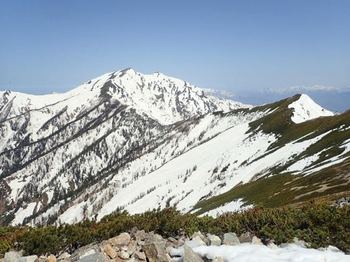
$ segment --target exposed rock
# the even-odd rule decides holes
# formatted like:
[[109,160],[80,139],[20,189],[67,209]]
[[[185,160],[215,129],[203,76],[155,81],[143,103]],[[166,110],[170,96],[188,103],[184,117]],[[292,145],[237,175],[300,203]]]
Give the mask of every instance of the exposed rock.
[[144,252],[138,251],[137,251],[134,253],[134,257],[139,260],[145,261],[146,260],[146,256]]
[[23,257],[22,254],[24,252],[20,251],[21,252],[13,251],[8,251],[10,252],[6,252],[3,261],[6,262],[34,262],[38,260],[38,258],[36,255],[26,256]]
[[236,234],[231,232],[229,233],[225,233],[223,239],[223,244],[226,245],[236,245],[240,244],[240,242]]
[[165,251],[166,250],[165,246],[165,242],[162,237],[156,234],[150,234],[146,240],[145,244],[143,246],[143,250],[149,262],[167,262],[169,261]]
[[51,255],[48,256],[47,261],[48,262],[56,262],[57,260],[55,256],[51,254]]
[[114,258],[118,256],[118,254],[109,243],[107,243],[103,245],[102,248],[103,251],[108,257],[113,259]]
[[72,255],[70,260],[72,261],[87,262],[101,262],[105,261],[105,256],[101,253],[100,248],[96,245],[87,245],[75,251]]
[[131,240],[128,246],[126,251],[127,251],[130,256],[135,253],[135,252],[137,248],[137,242],[133,240]]
[[191,239],[193,239],[197,237],[199,237],[207,246],[209,243],[209,242],[208,238],[203,235],[200,231],[196,232],[191,236]]
[[252,241],[251,243],[255,245],[263,245],[263,244],[260,238],[259,238],[255,236],[253,236]]
[[267,248],[268,247],[273,249],[278,248],[276,244],[272,242],[271,242],[267,244]]
[[300,240],[296,237],[294,237],[293,240],[294,243],[299,246],[304,247],[308,247],[308,245],[304,240]]
[[6,252],[4,258],[4,262],[17,262],[20,258],[22,255],[22,253],[21,252],[13,251],[8,251],[10,252]]
[[146,239],[147,235],[145,231],[143,230],[138,230],[140,231],[136,231],[134,234],[134,236],[137,242],[144,241]]
[[93,254],[86,255],[82,257],[81,256],[79,260],[77,261],[81,262],[103,262],[105,261],[104,256],[100,253],[91,253]]
[[250,232],[246,232],[242,234],[241,234],[239,238],[240,243],[251,243],[252,241],[253,236]]
[[224,259],[221,257],[216,257],[211,261],[214,262],[224,262]]
[[33,262],[37,261],[38,257],[35,255],[31,255],[33,256],[28,256],[22,257],[17,261],[19,262]]
[[107,241],[113,246],[121,247],[123,246],[127,246],[129,243],[131,239],[130,235],[127,233],[121,233],[121,234],[113,238],[108,239]]
[[192,238],[192,241],[195,241],[198,245],[199,246],[203,246],[204,245],[205,247],[206,243],[198,236],[194,236],[196,237]]
[[[47,262],[48,260],[46,256],[42,256],[38,257],[39,258],[35,261],[38,262]],[[64,260],[60,260],[63,262],[64,262]]]
[[198,254],[193,251],[193,249],[186,244],[184,246],[184,250],[183,261],[186,262],[204,262],[204,261]]
[[216,235],[208,234],[209,244],[213,246],[217,246],[221,245],[221,239],[217,236]]
[[122,250],[118,252],[118,256],[123,259],[125,260],[130,258],[128,257],[130,257],[128,252],[124,250]]

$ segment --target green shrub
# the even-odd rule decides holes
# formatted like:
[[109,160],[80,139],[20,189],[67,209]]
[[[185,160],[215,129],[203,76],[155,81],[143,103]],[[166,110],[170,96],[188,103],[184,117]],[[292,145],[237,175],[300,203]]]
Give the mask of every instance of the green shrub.
[[58,227],[50,226],[33,228],[29,227],[14,227],[0,228],[0,250],[2,254],[11,248],[22,249],[28,254],[46,254],[51,253],[56,254],[63,250],[71,252],[80,247],[94,242],[98,242],[117,235],[122,232],[128,231],[135,227],[149,231],[157,232],[165,237],[178,235],[181,231],[189,235],[199,230],[204,233],[211,233],[221,235],[227,232],[235,232],[239,234],[246,232],[251,232],[265,241],[272,239],[278,244],[292,241],[296,237],[309,243],[316,248],[331,245],[336,246],[345,252],[350,252],[350,206],[339,208],[323,204],[310,204],[302,207],[266,208],[255,208],[239,213],[225,214],[215,219],[207,216],[201,217],[191,214],[182,214],[174,209],[165,209],[161,211],[152,211],[136,215],[130,215],[125,212],[113,214],[105,217],[100,222],[86,221],[71,225],[63,225]]

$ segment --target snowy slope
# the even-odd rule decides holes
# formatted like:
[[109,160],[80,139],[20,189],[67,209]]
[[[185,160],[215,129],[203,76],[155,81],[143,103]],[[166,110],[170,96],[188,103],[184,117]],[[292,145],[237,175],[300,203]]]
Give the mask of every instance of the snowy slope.
[[308,95],[304,94],[302,94],[298,100],[294,102],[289,105],[289,108],[293,109],[293,113],[292,120],[295,123],[300,123],[313,119],[320,117],[327,116],[332,116],[335,114],[334,113],[323,108],[319,105],[314,102]]
[[[156,208],[175,206],[183,212],[190,212],[198,202],[226,192],[236,185],[272,175],[277,167],[285,172],[310,175],[335,163],[341,163],[349,157],[349,123],[347,115],[334,117],[344,119],[329,127],[326,121],[322,122],[323,128],[312,126],[296,137],[273,130],[270,120],[278,117],[293,135],[299,127],[288,120],[291,115],[294,122],[300,122],[328,114],[305,95],[297,96],[269,105],[254,107],[208,95],[205,91],[184,81],[158,73],[146,75],[128,69],[102,75],[66,93],[36,96],[13,92],[1,92],[0,100],[0,185],[4,192],[0,199],[0,222],[16,224],[74,223],[86,218],[98,219],[117,210],[126,210],[133,214]],[[215,209],[212,213],[240,209],[245,200],[238,200]],[[325,151],[310,155],[307,150],[318,143],[322,144]],[[344,134],[336,145],[327,143],[329,137],[339,133]],[[339,147],[336,154],[327,154],[335,146]]]

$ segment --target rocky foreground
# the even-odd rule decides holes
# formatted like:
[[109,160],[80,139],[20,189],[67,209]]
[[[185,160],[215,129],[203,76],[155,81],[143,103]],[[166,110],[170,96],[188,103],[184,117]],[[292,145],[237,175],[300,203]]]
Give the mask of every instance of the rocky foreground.
[[334,247],[329,247],[325,249],[315,249],[307,248],[308,244],[303,241],[295,239],[293,244],[284,244],[277,246],[271,241],[264,243],[257,237],[249,233],[245,233],[238,237],[235,233],[226,233],[221,237],[210,234],[204,235],[200,232],[196,232],[189,238],[183,234],[176,237],[163,238],[161,235],[151,232],[147,233],[143,230],[138,230],[134,229],[129,233],[122,233],[117,236],[104,241],[100,243],[92,244],[77,249],[74,253],[70,254],[64,250],[57,256],[52,255],[42,256],[23,256],[22,252],[13,251],[7,252],[1,261],[6,262],[54,262],[58,261],[62,262],[75,261],[84,262],[129,261],[167,262],[172,261],[199,262],[210,261],[214,262],[239,261],[322,261],[332,261],[336,262],[343,261],[350,261],[350,256],[343,253]]

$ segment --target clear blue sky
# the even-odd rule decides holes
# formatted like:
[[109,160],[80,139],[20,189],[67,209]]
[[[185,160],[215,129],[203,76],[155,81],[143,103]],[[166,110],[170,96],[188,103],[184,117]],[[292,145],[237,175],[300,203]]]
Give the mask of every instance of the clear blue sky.
[[[187,80],[199,86],[230,90],[237,94],[247,94],[297,86],[325,86],[337,89],[350,88],[350,0],[291,0],[189,1],[165,1],[69,0],[54,1],[40,0],[2,0],[0,11],[0,89],[9,89],[32,93],[60,92],[70,89],[87,80],[104,73],[128,67],[146,73],[158,71]],[[350,107],[350,102],[342,101],[344,105]]]

